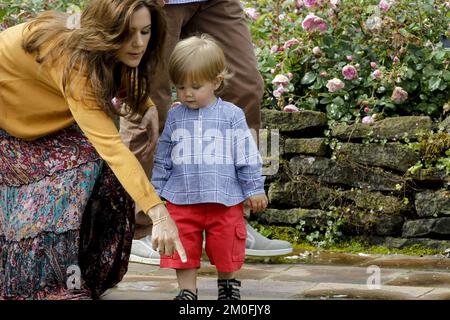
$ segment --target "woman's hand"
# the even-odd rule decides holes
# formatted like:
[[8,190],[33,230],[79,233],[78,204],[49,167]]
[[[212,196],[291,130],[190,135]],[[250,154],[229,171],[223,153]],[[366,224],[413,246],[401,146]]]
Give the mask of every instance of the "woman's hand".
[[159,250],[160,253],[165,255],[170,256],[174,253],[175,249],[178,253],[182,262],[186,262],[187,260],[185,250],[179,238],[178,230],[175,224],[166,208],[162,203],[151,208],[148,213],[153,222],[152,237],[152,246],[154,250],[160,249]]
[[247,206],[251,208],[253,212],[259,212],[265,210],[268,204],[268,200],[265,194],[263,192],[262,194],[258,194],[251,196],[244,202],[244,206]]

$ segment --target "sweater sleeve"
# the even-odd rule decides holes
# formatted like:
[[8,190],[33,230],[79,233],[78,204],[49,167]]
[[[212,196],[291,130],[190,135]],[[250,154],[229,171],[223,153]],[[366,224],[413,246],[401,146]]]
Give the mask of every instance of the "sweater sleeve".
[[113,172],[125,189],[136,203],[146,212],[152,207],[162,202],[147,177],[142,167],[134,155],[125,145],[121,140],[119,133],[111,118],[99,107],[86,78],[80,78],[74,87],[73,94],[66,96],[67,103],[75,121],[99,154],[102,159],[108,164]]

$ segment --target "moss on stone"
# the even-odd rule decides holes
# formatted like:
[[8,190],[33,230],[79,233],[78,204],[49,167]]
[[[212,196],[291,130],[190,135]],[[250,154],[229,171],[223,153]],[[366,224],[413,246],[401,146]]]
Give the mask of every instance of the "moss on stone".
[[434,134],[425,136],[421,139],[420,144],[420,154],[422,158],[426,163],[431,164],[438,160],[440,157],[445,156],[445,151],[450,148],[450,135],[445,132],[439,132]]
[[270,239],[275,239],[284,240],[290,242],[296,251],[326,251],[352,253],[381,254],[402,254],[415,256],[432,255],[443,253],[439,250],[429,248],[419,245],[414,245],[400,249],[384,247],[385,246],[376,246],[369,244],[366,238],[360,237],[353,237],[347,240],[342,240],[334,244],[325,246],[320,248],[315,246],[310,242],[306,240],[306,235],[297,228],[286,226],[262,225],[251,221],[252,226],[262,234]]

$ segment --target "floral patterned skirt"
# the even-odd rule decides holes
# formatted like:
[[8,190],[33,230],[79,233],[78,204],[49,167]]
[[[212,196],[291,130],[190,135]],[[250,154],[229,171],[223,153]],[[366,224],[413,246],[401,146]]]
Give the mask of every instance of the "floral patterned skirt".
[[78,127],[74,125],[57,133],[31,141],[26,141],[15,138],[0,130],[0,299],[96,299],[106,290],[121,281],[127,269],[134,229],[134,203],[115,177],[110,169],[102,160]]

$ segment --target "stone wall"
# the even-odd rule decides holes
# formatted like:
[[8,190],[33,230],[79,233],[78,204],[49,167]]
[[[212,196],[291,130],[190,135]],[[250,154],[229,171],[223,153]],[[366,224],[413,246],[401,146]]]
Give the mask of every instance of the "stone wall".
[[[450,247],[450,177],[445,172],[434,169],[419,169],[413,173],[407,170],[421,160],[419,153],[410,147],[411,143],[422,139],[424,133],[436,132],[439,128],[429,117],[413,116],[389,118],[370,124],[357,123],[352,125],[341,124],[331,129],[327,127],[326,115],[320,112],[304,111],[289,113],[272,110],[263,110],[262,117],[263,128],[279,132],[280,165],[276,174],[267,176],[266,184],[269,200],[269,209],[254,217],[262,224],[300,226],[305,233],[324,229],[327,224],[340,222],[339,230],[345,235],[365,235],[372,243],[398,248],[417,244],[443,250]],[[450,128],[450,121],[449,117],[440,124],[448,132]]]

